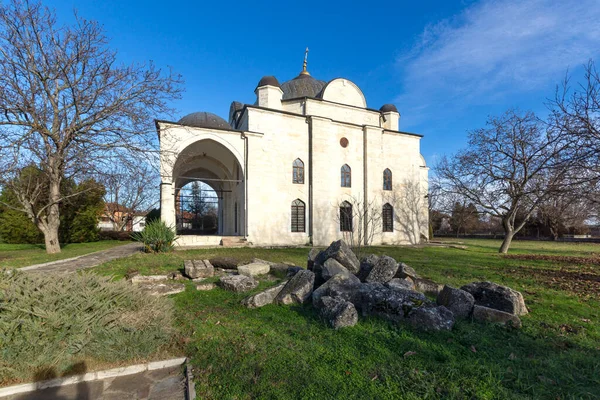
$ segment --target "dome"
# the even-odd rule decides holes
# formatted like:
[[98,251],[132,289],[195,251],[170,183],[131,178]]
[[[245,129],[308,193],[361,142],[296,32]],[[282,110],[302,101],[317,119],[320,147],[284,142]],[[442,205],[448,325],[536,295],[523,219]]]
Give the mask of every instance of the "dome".
[[288,99],[304,97],[309,97],[316,98],[317,96],[325,86],[326,82],[318,80],[307,74],[301,74],[294,79],[284,82],[281,86],[283,93],[283,100]]
[[394,104],[384,104],[380,109],[381,112],[394,112],[399,113],[398,109],[397,108]]
[[262,77],[257,86],[258,87],[266,86],[268,85],[278,87],[280,87],[280,85],[277,79],[273,76],[265,76],[263,77]]
[[180,124],[192,127],[207,128],[232,129],[232,127],[222,118],[212,113],[206,112],[197,112],[186,115],[177,122]]

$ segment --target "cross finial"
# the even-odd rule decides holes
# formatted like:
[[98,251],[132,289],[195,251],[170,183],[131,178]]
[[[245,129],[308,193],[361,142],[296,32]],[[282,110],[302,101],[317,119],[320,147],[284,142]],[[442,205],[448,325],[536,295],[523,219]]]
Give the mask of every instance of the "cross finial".
[[307,70],[307,59],[309,50],[308,46],[305,51],[304,61],[303,65],[303,69],[301,73],[301,75],[310,75],[308,71]]

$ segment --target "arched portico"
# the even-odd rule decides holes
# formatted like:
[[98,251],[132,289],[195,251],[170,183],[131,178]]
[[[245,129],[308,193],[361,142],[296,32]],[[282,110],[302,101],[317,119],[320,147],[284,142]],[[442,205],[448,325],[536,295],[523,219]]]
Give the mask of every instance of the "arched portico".
[[170,225],[176,227],[178,234],[183,235],[190,235],[199,234],[198,230],[193,228],[189,222],[189,210],[187,205],[190,201],[190,190],[183,188],[193,182],[203,182],[211,188],[209,192],[211,207],[216,208],[217,229],[215,234],[223,236],[245,236],[245,187],[244,172],[240,161],[233,152],[224,145],[215,140],[209,139],[200,139],[190,144],[176,155],[172,168],[171,184],[163,182],[161,189],[161,219]]

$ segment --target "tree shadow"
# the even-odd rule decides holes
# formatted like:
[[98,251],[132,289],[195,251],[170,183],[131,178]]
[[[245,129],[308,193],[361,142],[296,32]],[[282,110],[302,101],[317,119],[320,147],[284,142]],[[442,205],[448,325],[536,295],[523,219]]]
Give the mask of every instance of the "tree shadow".
[[[54,367],[48,367],[37,370],[34,374],[33,379],[36,385],[36,390],[15,398],[15,400],[36,400],[40,399],[57,400],[91,400],[90,393],[89,383],[81,381],[73,385],[69,385],[66,387],[73,386],[75,390],[63,390],[63,386],[46,387],[48,381],[59,378]],[[72,365],[64,372],[60,378],[64,378],[71,376],[85,374],[87,371],[86,363],[82,361]]]

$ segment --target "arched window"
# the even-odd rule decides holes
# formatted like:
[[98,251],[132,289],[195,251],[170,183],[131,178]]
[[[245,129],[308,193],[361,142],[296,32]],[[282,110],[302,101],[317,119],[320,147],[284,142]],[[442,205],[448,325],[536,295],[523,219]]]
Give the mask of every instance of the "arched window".
[[352,205],[345,200],[340,206],[340,231],[345,232],[351,232],[353,224],[353,218]]
[[384,204],[382,210],[383,228],[383,232],[393,232],[393,208],[389,203],[385,203],[387,204]]
[[302,160],[298,158],[293,163],[293,183],[296,184],[304,184],[304,164]]
[[391,170],[386,168],[383,173],[383,190],[387,190],[391,191],[392,189],[392,174]]
[[305,232],[305,203],[299,199],[297,199],[292,202],[291,209],[291,232]]
[[341,169],[341,187],[351,187],[351,168],[346,164],[344,164]]

